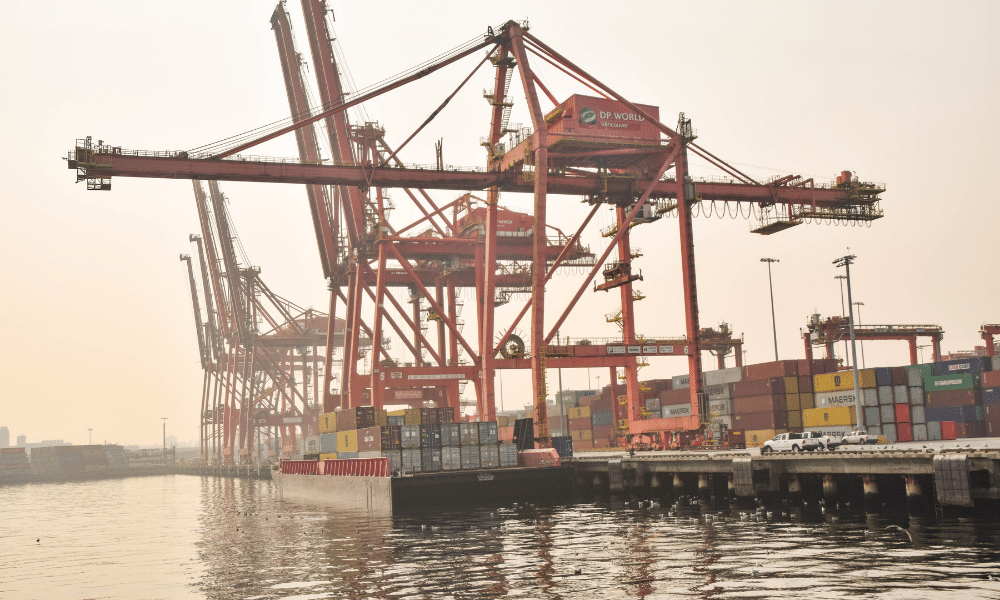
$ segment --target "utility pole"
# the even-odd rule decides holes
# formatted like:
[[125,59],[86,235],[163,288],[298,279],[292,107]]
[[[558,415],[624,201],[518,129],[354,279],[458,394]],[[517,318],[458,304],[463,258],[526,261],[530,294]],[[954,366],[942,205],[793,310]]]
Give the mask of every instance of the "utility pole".
[[88,428],[88,445],[92,445],[92,434],[93,428]]
[[780,262],[779,259],[769,258],[761,258],[760,261],[767,263],[768,267],[770,296],[771,297],[772,321],[774,336],[775,361],[778,361],[778,354],[776,330],[776,324],[774,304],[773,287],[771,276],[771,264],[774,263]]
[[[559,390],[558,398],[560,422],[560,430],[564,432],[568,431],[568,423],[566,420],[563,395],[563,387],[561,373],[561,368],[557,369],[558,374]],[[557,330],[556,337],[556,345],[560,345],[560,336]]]
[[167,448],[166,443],[166,435],[165,431],[166,421],[168,418],[164,417],[162,418],[161,418],[163,422],[163,448],[164,452],[165,452]]
[[859,430],[865,429],[864,414],[863,406],[860,392],[859,379],[857,364],[857,354],[855,329],[853,313],[852,295],[849,266],[852,264],[857,255],[846,255],[832,262],[836,267],[845,267],[848,297],[849,320],[853,369],[853,378],[856,412],[856,417]]
[[[862,325],[863,322],[861,314],[861,307],[864,306],[864,303],[859,301],[860,302],[854,302],[853,305],[858,307],[858,326]],[[861,342],[862,368],[866,368],[865,359],[864,346],[863,339]]]
[[[840,281],[840,285],[842,305],[842,317],[846,318],[846,310],[844,298],[844,282],[846,279],[846,275],[838,275],[834,278]],[[849,357],[848,342],[845,338],[844,342],[845,344],[845,349],[844,354],[845,360]]]

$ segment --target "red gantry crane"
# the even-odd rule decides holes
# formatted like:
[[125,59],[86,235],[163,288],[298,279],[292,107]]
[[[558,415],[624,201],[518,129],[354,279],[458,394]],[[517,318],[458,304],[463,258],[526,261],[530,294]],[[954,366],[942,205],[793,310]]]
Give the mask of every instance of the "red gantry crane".
[[[941,341],[945,332],[939,325],[855,325],[855,336],[858,341],[876,341],[899,340],[908,342],[911,365],[918,364],[918,353],[917,338],[926,336],[931,340],[933,352],[932,362],[939,362],[941,355]],[[850,321],[847,317],[834,316],[824,319],[818,314],[814,314],[810,318],[806,328],[801,334],[805,344],[806,358],[811,360],[813,355],[813,346],[826,346],[827,358],[834,359],[834,344],[850,336]]]
[[[321,253],[330,282],[332,316],[339,300],[346,302],[346,342],[341,406],[364,405],[366,387],[376,407],[386,402],[386,391],[472,380],[482,419],[495,414],[494,379],[498,368],[531,369],[537,436],[547,438],[545,370],[549,368],[604,367],[625,370],[626,401],[615,407],[617,423],[622,432],[641,433],[699,429],[709,414],[701,382],[701,343],[694,258],[693,213],[748,211],[759,222],[754,232],[767,235],[813,220],[863,224],[882,217],[878,198],[885,188],[843,172],[833,185],[791,175],[757,182],[695,143],[692,121],[681,114],[674,129],[661,122],[657,107],[633,103],[528,32],[526,24],[512,21],[378,85],[348,94],[340,89],[323,2],[302,0],[322,104],[306,111],[290,91],[293,116],[285,122],[185,152],[141,152],[80,139],[67,160],[88,189],[110,190],[112,177],[174,178],[304,184],[313,188],[311,199]],[[678,216],[687,345],[661,344],[639,333],[635,324],[633,283],[639,279],[629,238],[631,227],[666,216]],[[396,155],[487,61],[494,69],[493,87],[484,94],[492,109],[485,140],[486,168],[416,167],[402,164]],[[349,125],[344,111],[484,51],[474,71],[398,149],[390,150],[376,124]],[[691,375],[692,417],[641,420],[637,364],[647,356],[686,355]],[[617,343],[553,345],[553,338],[598,275],[597,291],[618,290],[622,337]],[[247,157],[241,153],[267,140],[310,126],[324,120],[334,153],[330,162],[310,157],[307,135],[301,136],[299,161]],[[370,374],[357,373],[363,303],[372,306],[372,357],[384,355],[383,330],[392,326],[414,356],[413,364],[373,360]],[[545,286],[557,270],[575,261],[591,266],[569,304],[552,310],[545,302]],[[570,236],[562,236],[550,225],[548,206],[563,196],[582,197],[592,208]],[[421,333],[422,328],[395,299],[391,287],[404,287],[430,309],[440,333],[436,350]],[[616,222],[601,253],[580,246],[580,236],[600,207],[613,207]],[[541,64],[571,76],[589,95],[574,95],[560,102],[535,74]],[[521,226],[511,230],[499,201],[502,192],[532,193],[533,209]],[[457,317],[455,291],[463,286],[475,290],[476,339],[464,337]],[[388,189],[401,189],[425,216],[414,222],[400,225],[389,220]],[[485,191],[484,206],[460,211],[461,198],[438,207],[425,190]],[[515,320],[499,328],[494,315],[498,300],[511,298],[505,291],[524,291],[528,296]],[[509,124],[514,76],[526,100],[532,126],[518,129]],[[695,180],[688,172],[688,153],[693,153],[725,172],[725,179]],[[509,344],[528,311],[528,343]],[[294,90],[294,64],[285,57],[286,83]],[[429,365],[420,358],[425,349],[433,358]],[[323,185],[334,189],[319,201]],[[343,247],[337,242],[340,229],[346,233]],[[394,323],[397,317],[406,324],[407,333]]]

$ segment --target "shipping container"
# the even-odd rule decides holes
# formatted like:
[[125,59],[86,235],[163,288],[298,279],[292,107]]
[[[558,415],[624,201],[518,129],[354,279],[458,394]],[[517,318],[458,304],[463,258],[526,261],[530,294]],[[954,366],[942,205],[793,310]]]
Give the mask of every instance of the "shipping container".
[[693,415],[691,404],[689,403],[680,403],[682,404],[677,404],[662,406],[661,411],[661,418],[684,417]]
[[979,421],[974,422],[955,422],[956,434],[956,438],[969,438],[984,437],[983,423]]
[[953,440],[957,439],[957,432],[956,423],[953,421],[941,421],[941,440]]
[[574,408],[567,408],[567,414],[569,419],[591,418],[591,407],[576,407]]
[[928,428],[927,424],[918,424],[914,423],[912,426],[913,441],[928,441]]
[[[359,457],[359,452],[337,452],[338,459],[355,459]],[[317,457],[318,460],[318,454]]]
[[447,406],[441,406],[437,408],[439,415],[439,424],[449,424],[459,422],[457,407]]
[[402,415],[397,416],[391,415],[387,415],[387,426],[402,427],[405,423],[405,417]]
[[[786,409],[790,411],[796,411],[801,409],[801,407],[798,393],[786,393],[785,397]],[[792,424],[788,426],[793,427]]]
[[981,374],[981,385],[983,388],[1000,387],[1000,371],[989,371]]
[[878,368],[872,369],[874,372],[876,380],[876,384],[878,387],[887,386],[892,386],[891,369],[882,367],[884,368]]
[[777,435],[786,432],[786,429],[782,428],[780,429],[746,430],[744,432],[744,436],[747,447],[759,447],[765,442],[772,439]]
[[515,444],[500,443],[498,447],[499,461],[500,468],[510,468],[518,466],[518,452]]
[[911,405],[921,405],[921,406],[925,404],[924,391],[923,387],[909,387],[909,396]]
[[894,407],[895,413],[894,417],[896,423],[911,423],[911,414],[910,405],[906,404],[896,404]]
[[880,406],[875,406],[873,407],[865,407],[864,412],[864,424],[867,425],[875,424],[879,424],[881,420],[880,413],[881,415]]
[[724,416],[732,414],[732,401],[729,399],[724,399],[722,400],[710,401],[709,407],[710,415],[715,416]]
[[403,472],[408,474],[421,472],[422,468],[421,450],[418,448],[408,448],[404,447],[401,451],[401,457]]
[[881,425],[867,425],[867,433],[872,436],[882,437]]
[[[814,375],[813,382],[813,388],[814,392],[826,392],[852,390],[854,387],[854,380],[853,371],[838,371],[840,372],[829,373],[818,375]],[[859,387],[863,389],[877,388],[875,375],[872,369],[858,370]]]
[[306,454],[316,454],[320,453],[320,441],[319,436],[312,436],[304,438],[304,442],[303,451]]
[[570,431],[575,431],[588,430],[592,428],[592,418],[588,417],[587,418],[575,419],[570,419],[568,425]]
[[824,408],[846,406],[856,406],[856,401],[853,389],[846,391],[825,392],[814,394],[815,408]]
[[889,404],[887,405],[880,405],[879,410],[879,422],[883,424],[891,423],[895,423],[896,413],[894,404]]
[[982,400],[983,404],[995,404],[1000,403],[1000,387],[992,387],[988,388],[984,388],[982,391]]
[[881,425],[882,429],[882,436],[886,438],[889,443],[896,443],[898,440],[896,424],[892,423],[885,423]]
[[497,425],[495,421],[485,421],[478,424],[479,430],[479,441],[481,445],[486,444],[497,445],[499,442]]
[[[761,412],[786,411],[785,398],[784,394],[778,395],[769,395],[742,397],[737,397],[733,399],[733,412],[738,415],[744,413]],[[762,428],[752,428],[755,429],[764,429]]]
[[645,407],[646,411],[653,414],[658,416],[660,413],[660,407],[661,409],[659,398],[650,398],[645,400]]
[[[661,411],[663,406],[673,405],[683,403],[690,403],[691,393],[689,388],[683,388],[664,391],[660,393],[659,398],[661,402]],[[609,408],[608,410],[613,410],[613,408]]]
[[592,426],[610,425],[614,423],[614,412],[601,412],[599,413],[593,413],[591,420]]
[[878,390],[878,395],[879,405],[890,405],[894,403],[893,394],[893,390],[891,386],[880,386],[876,389]]
[[463,422],[459,424],[460,428],[460,445],[465,446],[479,446],[479,424],[476,422]]
[[422,409],[416,408],[412,408],[404,410],[404,424],[409,425],[418,425],[422,424]]
[[901,367],[891,367],[890,369],[892,385],[894,386],[901,385],[906,386],[908,385],[907,378],[907,372],[905,368]]
[[800,374],[797,381],[798,389],[798,393],[813,393],[813,381],[811,375],[802,375]]
[[956,374],[952,375],[933,376],[925,380],[925,390],[928,394],[934,392],[975,389],[980,387],[978,375],[966,374]]
[[929,421],[925,424],[927,425],[927,430],[928,440],[933,441],[937,441],[942,439],[941,434],[941,423],[938,421]]
[[499,452],[498,445],[494,444],[481,444],[479,448],[480,450],[480,468],[487,469],[499,468]]
[[381,409],[375,410],[375,426],[382,427],[388,426],[387,411]]
[[864,406],[877,407],[879,404],[877,390],[876,388],[870,388],[861,390],[863,404]]
[[421,425],[408,425],[410,424],[401,426],[401,445],[403,449],[419,449],[421,445]]
[[970,358],[933,363],[934,373],[935,376],[945,376],[957,374],[980,374],[984,372],[992,370],[991,361],[990,357],[968,357]]
[[323,461],[328,460],[337,460],[338,458],[337,453],[321,453],[319,456],[319,460]]
[[569,436],[555,436],[551,438],[552,440],[552,444],[561,458],[566,459],[573,457],[573,439]]
[[817,408],[802,411],[803,427],[809,429],[816,427],[831,426],[846,426],[856,423],[856,419],[854,407],[830,407],[828,408]]
[[[904,367],[906,374],[908,387],[922,387],[923,383],[923,373],[926,371],[918,365]],[[933,375],[933,369],[931,368],[928,373],[928,375]]]
[[925,415],[928,421],[960,421],[964,422],[976,420],[976,406],[972,405],[967,405],[963,406],[948,406],[938,407],[926,406]]
[[733,423],[736,428],[754,430],[787,428],[787,411],[783,410],[775,412],[771,411],[767,412],[741,413],[734,415]]
[[825,436],[829,436],[833,438],[842,438],[852,431],[856,429],[856,425],[851,425],[837,426],[828,425],[809,428],[810,431],[813,431]]
[[711,418],[711,422],[713,425],[717,424],[726,426],[727,430],[731,430],[733,427],[733,417],[730,415],[713,415]]
[[964,389],[960,390],[931,392],[926,392],[926,405],[929,407],[954,406],[960,406],[978,404],[982,404],[982,399],[981,390],[975,389]]
[[671,391],[676,391],[682,389],[690,388],[690,378],[689,374],[674,376],[672,379]]
[[748,365],[744,367],[744,380],[754,380],[789,377],[798,377],[797,365],[797,361],[793,360],[784,360]]
[[476,470],[480,469],[480,451],[478,445],[462,445],[460,449],[461,468],[464,470]]
[[909,404],[909,396],[908,389],[906,385],[894,385],[892,389],[893,389],[893,398],[895,403],[900,404]]
[[926,424],[925,408],[923,405],[910,405],[910,422],[914,424]]
[[337,433],[324,433],[319,436],[320,447],[318,451],[322,454],[335,453],[337,450]]
[[608,399],[600,398],[595,400],[590,404],[591,414],[602,412],[613,412],[613,402],[610,398]]
[[441,434],[441,446],[456,447],[460,445],[460,423],[447,422],[449,423],[444,423],[440,426]]
[[787,427],[790,429],[802,429],[802,415],[800,411],[796,410],[789,410],[787,414]]
[[767,379],[750,379],[737,382],[732,384],[732,394],[734,398],[769,395],[784,395],[785,391],[784,385],[785,381],[782,377],[774,377]]
[[319,415],[319,431],[321,434],[332,433],[336,432],[336,413],[324,413]]
[[805,393],[800,392],[799,396],[800,404],[800,409],[803,410],[814,408],[816,407],[815,400],[815,394],[811,392]]
[[[440,447],[423,447],[420,449],[421,459],[421,472],[438,472],[442,470],[442,451]],[[433,426],[435,425],[423,425],[423,427]]]
[[725,369],[703,372],[703,379],[706,386],[724,385],[737,382],[743,379],[743,367],[733,367]]
[[[420,425],[420,448],[441,448],[441,429],[439,424],[425,424]],[[424,414],[421,416],[424,417],[428,415]]]
[[592,440],[595,444],[597,448],[599,442],[602,447],[607,447],[609,440],[613,438],[616,432],[616,427],[612,424],[608,425],[595,426],[592,432]]
[[571,430],[570,434],[574,442],[581,441],[592,441],[592,431],[589,429],[585,430],[575,431]]
[[706,394],[710,401],[721,400],[725,399],[727,400],[732,398],[732,386],[728,383],[722,383],[720,384],[707,385],[703,388],[703,392]]

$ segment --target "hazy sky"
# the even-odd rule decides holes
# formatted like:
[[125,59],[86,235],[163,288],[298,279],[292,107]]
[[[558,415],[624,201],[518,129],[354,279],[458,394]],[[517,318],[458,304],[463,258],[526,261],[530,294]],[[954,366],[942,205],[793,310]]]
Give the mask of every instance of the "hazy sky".
[[[840,314],[840,292],[831,261],[849,251],[859,256],[852,275],[864,323],[942,325],[945,351],[972,349],[982,322],[1000,322],[998,242],[997,98],[1000,94],[1000,3],[778,2],[516,2],[432,2],[334,3],[337,34],[355,81],[362,88],[446,51],[508,19],[529,19],[532,33],[633,101],[660,107],[661,120],[671,126],[681,110],[693,120],[701,146],[758,178],[795,173],[829,182],[843,169],[886,185],[884,216],[869,228],[803,225],[767,238],[751,234],[748,222],[699,218],[694,223],[702,324],[710,327],[724,320],[745,336],[749,363],[774,359],[765,256],[781,259],[773,269],[780,358],[804,357],[799,331],[809,313]],[[201,379],[186,270],[177,255],[194,251],[187,238],[199,228],[189,181],[115,179],[112,192],[87,192],[60,158],[84,135],[130,149],[190,149],[287,116],[288,108],[269,19],[276,3],[270,0],[154,3],[93,0],[81,3],[6,3],[0,74],[3,123],[0,330],[0,423],[33,441],[58,438],[85,444],[90,427],[96,441],[159,444],[162,416],[180,440],[196,440]],[[302,305],[325,310],[327,295],[302,186],[222,183],[242,244],[272,290]],[[643,250],[637,331],[650,337],[684,335],[676,219],[636,227],[632,243]],[[490,108],[480,94],[493,77],[486,68],[404,152],[407,163],[434,163],[433,141],[443,137],[446,164],[482,167]],[[367,113],[387,127],[389,143],[399,144],[472,69],[470,60],[367,105]],[[614,311],[617,294],[588,294],[562,330],[573,338],[616,335],[603,314]],[[572,232],[585,214],[578,198],[553,197],[549,222]],[[868,367],[906,364],[906,342],[864,345]],[[565,275],[547,286],[550,323],[575,291],[582,278]],[[530,398],[527,374],[504,374],[504,407],[521,406]],[[641,372],[643,379],[685,372],[684,360],[663,358]],[[542,78],[559,99],[585,91],[541,67]],[[598,229],[612,221],[604,209],[583,238],[597,254],[604,248]],[[294,137],[288,136],[254,153],[295,157]],[[290,2],[299,50],[309,56],[299,3]],[[587,386],[587,371],[563,371],[564,388]],[[529,210],[530,198],[505,194],[502,205]],[[512,122],[529,123],[519,88]],[[509,322],[519,305],[498,310],[498,329]],[[718,174],[693,160],[694,175]],[[401,220],[413,212],[402,206],[395,215]],[[443,203],[457,194],[435,192]]]

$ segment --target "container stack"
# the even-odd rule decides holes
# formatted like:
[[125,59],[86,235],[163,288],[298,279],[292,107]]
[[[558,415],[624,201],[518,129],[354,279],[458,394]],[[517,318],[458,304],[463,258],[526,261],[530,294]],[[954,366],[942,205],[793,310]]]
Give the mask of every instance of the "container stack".
[[[992,372],[992,360],[988,357],[970,357],[964,359],[933,363],[933,375],[924,378],[926,414],[930,439],[950,439],[988,436],[988,430],[983,389],[988,387],[982,385],[982,377]],[[992,382],[995,376],[987,375],[987,383]]]
[[[857,427],[857,413],[853,371],[837,371],[820,374],[815,374],[812,379],[814,408],[803,410],[803,429],[819,431],[823,434],[836,437],[844,435]],[[875,423],[879,423],[878,416],[878,396],[876,375],[872,368],[858,371],[859,393],[862,397],[862,403],[866,411],[865,416],[874,415]]]
[[997,360],[1000,356],[996,356],[993,361],[993,370],[982,374],[982,397],[986,429],[986,435],[990,437],[1000,437],[1000,369],[996,368],[1000,365],[1000,361]]
[[24,448],[0,448],[0,481],[7,482],[17,482],[26,480],[30,472],[28,457]]

